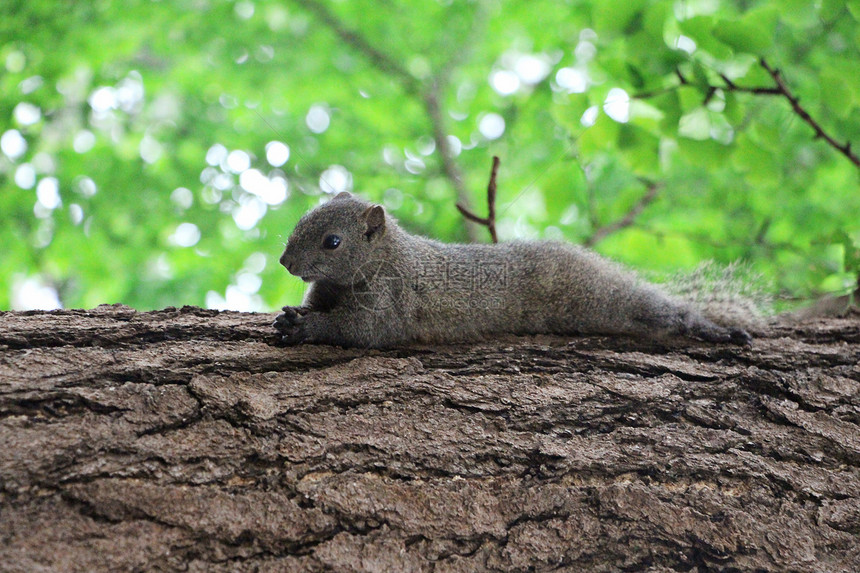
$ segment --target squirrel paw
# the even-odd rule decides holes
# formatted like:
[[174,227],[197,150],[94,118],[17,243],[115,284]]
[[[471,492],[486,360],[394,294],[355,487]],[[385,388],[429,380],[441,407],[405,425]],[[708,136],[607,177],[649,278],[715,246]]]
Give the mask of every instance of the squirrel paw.
[[682,327],[681,333],[697,339],[715,343],[726,343],[735,344],[741,346],[751,346],[752,338],[750,334],[744,329],[736,327],[726,327],[718,325],[703,317],[699,317],[699,320],[694,320],[691,324]]
[[746,330],[739,328],[730,328],[729,333],[732,343],[743,346],[751,346],[752,342],[752,337]]
[[305,319],[304,314],[308,313],[306,308],[284,306],[282,314],[278,315],[272,325],[281,335],[281,342],[286,345],[297,345],[303,342],[307,338],[307,334],[305,330]]
[[693,333],[693,337],[710,342],[721,343],[729,343],[741,346],[751,346],[752,338],[750,334],[745,329],[737,328],[710,327],[701,329]]

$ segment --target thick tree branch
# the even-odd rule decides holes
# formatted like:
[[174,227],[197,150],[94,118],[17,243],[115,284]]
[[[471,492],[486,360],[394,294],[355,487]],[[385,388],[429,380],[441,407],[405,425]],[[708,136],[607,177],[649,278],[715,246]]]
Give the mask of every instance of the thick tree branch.
[[236,571],[594,571],[857,571],[860,477],[857,364],[860,359],[860,318],[813,320],[764,326],[750,347],[624,337],[508,337],[452,346],[417,345],[375,352],[318,345],[274,347],[271,314],[225,312],[189,307],[142,313],[119,305],[88,310],[0,313],[0,563],[3,571],[95,571],[190,570],[224,573]]
[[585,245],[591,247],[605,238],[609,235],[635,224],[636,219],[649,204],[652,203],[663,186],[663,182],[646,182],[647,187],[644,195],[635,203],[624,217],[616,221],[596,229],[592,235],[584,242]]

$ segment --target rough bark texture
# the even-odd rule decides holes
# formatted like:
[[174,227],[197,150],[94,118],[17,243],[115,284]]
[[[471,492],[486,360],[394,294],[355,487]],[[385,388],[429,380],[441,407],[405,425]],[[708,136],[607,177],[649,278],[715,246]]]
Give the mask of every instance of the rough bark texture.
[[187,570],[192,571],[708,571],[712,570],[857,571],[860,565],[860,321],[855,317],[771,328],[746,348],[679,341],[661,344],[626,339],[535,337],[506,339],[471,345],[369,352],[318,346],[280,348],[272,345],[271,315],[224,313],[188,308],[142,313],[118,306],[82,311],[0,314],[0,570],[13,571]]

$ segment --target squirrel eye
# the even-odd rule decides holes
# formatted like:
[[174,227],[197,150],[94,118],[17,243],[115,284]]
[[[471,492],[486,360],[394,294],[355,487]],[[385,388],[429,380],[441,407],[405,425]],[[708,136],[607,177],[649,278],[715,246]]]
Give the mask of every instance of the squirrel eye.
[[336,235],[329,235],[324,238],[323,245],[324,249],[332,250],[336,249],[341,243],[341,238]]

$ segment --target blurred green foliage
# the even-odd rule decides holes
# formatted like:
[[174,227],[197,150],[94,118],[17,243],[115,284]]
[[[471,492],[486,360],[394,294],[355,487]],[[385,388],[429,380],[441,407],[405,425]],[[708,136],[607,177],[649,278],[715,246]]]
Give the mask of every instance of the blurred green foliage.
[[[860,143],[860,1],[607,1],[391,0],[383,2],[316,0],[141,0],[58,3],[46,0],[10,0],[0,10],[0,309],[48,304],[55,291],[66,308],[120,302],[142,309],[185,304],[268,310],[299,301],[305,287],[276,264],[284,241],[298,218],[328,192],[348,188],[383,203],[411,230],[451,241],[468,239],[450,172],[443,169],[437,140],[445,135],[475,210],[481,214],[492,155],[501,156],[498,211],[501,240],[530,236],[584,242],[640,207],[642,212],[595,244],[595,248],[636,268],[661,272],[691,267],[703,259],[747,260],[783,293],[801,297],[844,290],[857,280],[860,238],[860,169],[814,133],[783,97],[731,88],[775,87],[759,60],[777,67],[806,110],[836,141]],[[652,202],[641,203],[651,185],[660,186]],[[434,117],[429,102],[436,97],[441,113]]]

